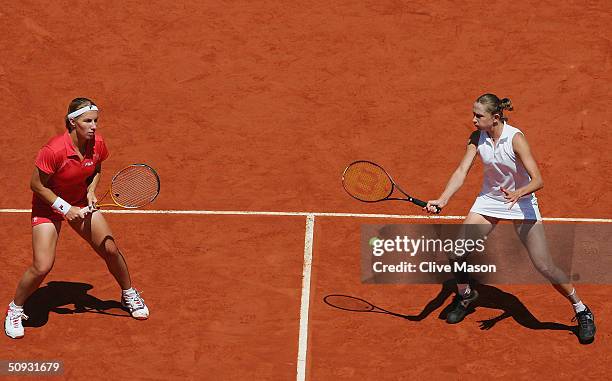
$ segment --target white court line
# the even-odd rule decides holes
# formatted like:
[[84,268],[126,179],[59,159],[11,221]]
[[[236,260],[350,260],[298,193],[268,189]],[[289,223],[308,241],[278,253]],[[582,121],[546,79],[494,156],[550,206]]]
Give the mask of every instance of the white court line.
[[309,312],[310,296],[311,278],[314,226],[315,216],[311,214],[307,216],[306,222],[305,243],[304,254],[302,287],[300,313],[298,350],[297,363],[297,381],[304,381],[306,376],[306,364],[308,344],[308,330]]
[[[286,212],[264,211],[229,211],[185,210],[122,210],[104,210],[103,213],[118,214],[155,214],[206,215],[250,215],[273,216],[296,216],[337,217],[374,218],[407,219],[446,220],[463,220],[465,216],[413,215],[383,214],[338,213],[332,212]],[[554,217],[544,217],[543,221],[570,222],[587,222],[612,223],[612,219],[608,218],[576,218]],[[0,209],[0,213],[30,213],[32,209]]]

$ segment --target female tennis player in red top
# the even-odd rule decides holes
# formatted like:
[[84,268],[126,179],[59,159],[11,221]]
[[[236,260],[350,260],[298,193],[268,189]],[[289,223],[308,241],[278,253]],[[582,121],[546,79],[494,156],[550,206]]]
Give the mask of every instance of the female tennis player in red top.
[[[581,342],[592,342],[596,329],[592,312],[582,303],[567,275],[554,264],[548,251],[537,201],[534,192],[543,187],[542,177],[526,139],[521,131],[507,123],[503,110],[512,110],[512,104],[509,98],[499,99],[495,94],[484,94],[477,99],[473,106],[473,123],[477,130],[471,135],[467,145],[467,150],[458,167],[451,177],[443,193],[435,200],[430,200],[424,209],[431,213],[435,212],[434,205],[443,208],[454,194],[462,185],[477,154],[483,162],[484,174],[482,189],[464,222],[477,230],[476,234],[486,237],[500,220],[511,220],[519,237],[526,248],[533,263],[540,273],[546,277],[560,293],[572,303],[579,323],[578,336]],[[459,323],[473,307],[473,303],[478,297],[477,291],[470,288],[467,273],[456,273],[458,288],[458,294],[454,301],[453,307],[447,317],[447,323]],[[466,260],[457,257],[451,260]]]
[[23,319],[28,319],[23,310],[24,302],[40,285],[53,266],[55,258],[55,251],[63,220],[67,220],[70,227],[89,243],[99,256],[104,259],[109,270],[122,289],[121,302],[135,319],[147,319],[149,315],[148,309],[140,295],[132,286],[126,262],[115,242],[112,232],[103,215],[96,211],[86,215],[81,211],[82,207],[94,205],[97,201],[95,190],[100,178],[101,164],[109,155],[104,141],[100,135],[96,133],[98,122],[98,109],[94,102],[86,98],[76,98],[70,103],[65,121],[68,131],[51,139],[38,153],[30,185],[33,192],[32,207],[33,264],[27,269],[17,287],[14,299],[9,305],[5,321],[5,333],[12,338],[20,338],[24,336]]

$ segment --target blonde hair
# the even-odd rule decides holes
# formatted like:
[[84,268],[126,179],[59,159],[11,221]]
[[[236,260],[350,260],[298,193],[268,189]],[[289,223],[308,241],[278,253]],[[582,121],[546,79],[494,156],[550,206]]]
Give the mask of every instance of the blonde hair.
[[85,106],[89,106],[92,105],[97,106],[93,101],[87,98],[81,97],[80,98],[76,98],[71,101],[68,107],[68,110],[65,119],[65,123],[66,127],[70,133],[71,129],[72,126],[67,116],[69,114]]
[[493,115],[495,114],[499,114],[502,121],[506,121],[509,119],[503,115],[504,110],[512,111],[513,109],[512,101],[508,98],[504,98],[500,99],[494,94],[488,93],[480,96],[476,101],[476,102],[484,105],[486,111]]

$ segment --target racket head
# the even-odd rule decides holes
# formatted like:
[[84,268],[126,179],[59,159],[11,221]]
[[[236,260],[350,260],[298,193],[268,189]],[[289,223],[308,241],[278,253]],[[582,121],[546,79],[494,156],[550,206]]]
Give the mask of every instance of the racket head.
[[130,209],[142,207],[154,201],[159,194],[160,188],[160,180],[156,171],[151,167],[145,164],[131,164],[118,172],[112,179],[109,193],[114,203],[118,206]]
[[393,192],[394,188],[394,184],[391,178],[383,168],[377,164],[369,161],[361,160],[351,163],[344,171],[342,177],[342,183],[345,190],[348,194],[359,201],[368,202],[376,202],[381,201],[389,197]]
[[336,294],[332,294],[324,297],[324,302],[329,305],[335,308],[348,311],[357,312],[370,312],[375,311],[376,307],[370,303],[360,298],[350,296],[346,295]]

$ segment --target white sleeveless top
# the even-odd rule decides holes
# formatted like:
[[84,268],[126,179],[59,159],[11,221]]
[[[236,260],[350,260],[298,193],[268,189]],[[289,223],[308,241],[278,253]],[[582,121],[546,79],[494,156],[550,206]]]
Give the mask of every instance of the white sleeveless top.
[[[484,175],[483,184],[479,196],[487,196],[502,202],[505,201],[504,194],[501,190],[502,187],[509,190],[514,190],[526,186],[531,180],[530,176],[520,160],[516,157],[512,143],[514,135],[522,132],[518,129],[504,122],[502,133],[495,146],[493,140],[487,132],[481,132],[477,148],[483,164],[484,170]],[[521,198],[533,198],[536,196],[532,193]]]
[[522,196],[512,209],[508,209],[509,205],[504,197],[504,193],[500,191],[502,187],[511,191],[526,185],[531,181],[529,174],[515,154],[512,144],[514,135],[522,132],[518,129],[504,122],[502,133],[496,145],[487,132],[481,132],[479,138],[477,149],[483,163],[484,175],[482,188],[471,210],[480,214],[499,218],[512,219],[541,219],[536,198],[534,193]]

